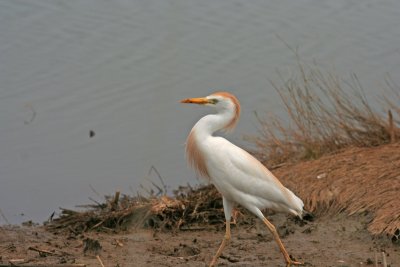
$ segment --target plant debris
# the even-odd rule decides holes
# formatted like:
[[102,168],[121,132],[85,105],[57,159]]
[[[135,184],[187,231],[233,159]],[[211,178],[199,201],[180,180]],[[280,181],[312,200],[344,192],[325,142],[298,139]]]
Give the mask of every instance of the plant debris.
[[[107,232],[125,230],[129,227],[145,227],[154,229],[169,230],[198,230],[205,227],[214,227],[223,226],[225,220],[222,203],[222,198],[215,188],[211,185],[197,187],[183,186],[174,191],[174,197],[163,195],[159,197],[154,195],[147,197],[139,196],[133,197],[126,195],[122,195],[118,192],[113,196],[106,196],[106,203],[98,203],[95,205],[90,205],[80,206],[87,208],[87,210],[79,211],[61,208],[61,215],[47,223],[46,227],[51,231],[68,231],[77,235],[87,231],[95,230]],[[238,209],[234,213],[234,221],[237,216],[246,214],[246,210]],[[250,216],[247,220],[241,220],[242,225],[249,222],[254,219]]]

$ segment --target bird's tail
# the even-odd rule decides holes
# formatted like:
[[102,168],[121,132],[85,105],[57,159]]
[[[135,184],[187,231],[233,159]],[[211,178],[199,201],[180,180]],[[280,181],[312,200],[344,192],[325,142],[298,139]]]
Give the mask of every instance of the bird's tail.
[[288,189],[286,190],[288,190],[291,197],[292,198],[290,204],[290,209],[291,213],[295,215],[295,216],[299,216],[301,218],[303,217],[304,205],[303,201],[298,197],[291,191]]

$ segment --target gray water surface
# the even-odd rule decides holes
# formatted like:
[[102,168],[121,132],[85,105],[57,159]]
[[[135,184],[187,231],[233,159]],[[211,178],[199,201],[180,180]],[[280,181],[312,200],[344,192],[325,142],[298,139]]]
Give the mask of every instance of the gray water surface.
[[[155,166],[170,190],[187,183],[196,184],[201,182],[187,166],[184,157],[184,143],[189,130],[198,119],[209,111],[205,108],[180,104],[178,100],[189,97],[203,96],[218,90],[229,90],[238,97],[243,107],[242,118],[235,133],[228,138],[244,146],[243,135],[256,135],[257,121],[253,112],[282,112],[283,109],[278,96],[269,83],[269,79],[279,82],[276,70],[291,73],[296,71],[296,58],[281,40],[297,49],[304,60],[310,62],[314,60],[342,75],[357,72],[369,96],[377,95],[388,72],[398,83],[400,67],[400,1],[394,0],[373,1],[315,0],[284,1],[180,0],[113,1],[99,0],[76,1],[32,0],[10,1],[0,0],[0,209],[11,224],[31,219],[40,223],[60,207],[70,208],[75,205],[89,203],[88,197],[102,200],[90,189],[91,185],[100,195],[111,194],[118,190],[130,194],[140,190],[139,184],[149,185],[148,179],[158,180],[156,173],[147,174],[151,166]],[[0,224],[7,222],[0,216]]]

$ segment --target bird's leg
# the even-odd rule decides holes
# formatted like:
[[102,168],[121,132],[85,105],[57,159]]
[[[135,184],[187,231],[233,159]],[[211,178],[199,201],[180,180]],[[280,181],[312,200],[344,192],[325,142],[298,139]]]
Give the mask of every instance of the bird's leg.
[[231,237],[230,228],[230,220],[227,220],[226,223],[226,232],[224,237],[217,252],[210,263],[209,267],[215,266],[224,248],[229,241]]
[[292,265],[302,265],[303,263],[296,261],[292,260],[290,257],[283,244],[274,225],[265,218],[264,217],[263,221],[267,227],[273,235],[274,238],[280,249],[280,250],[284,257],[286,262],[287,266],[288,267]]
[[213,258],[209,266],[215,266],[218,260],[218,259],[222,252],[224,248],[231,238],[230,225],[231,217],[234,204],[232,201],[230,201],[224,197],[222,198],[223,202],[224,212],[225,216],[226,226],[226,232],[224,237],[217,252]]

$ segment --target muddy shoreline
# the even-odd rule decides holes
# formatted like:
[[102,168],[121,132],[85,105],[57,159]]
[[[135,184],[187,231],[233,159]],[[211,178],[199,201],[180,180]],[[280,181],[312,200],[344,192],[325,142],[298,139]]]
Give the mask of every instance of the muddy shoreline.
[[[78,236],[71,234],[63,233],[56,234],[46,231],[43,226],[2,226],[0,230],[0,266],[12,266],[9,262],[14,262],[18,266],[33,266],[62,264],[66,266],[70,264],[83,264],[87,266],[100,266],[99,257],[105,266],[206,266],[215,252],[224,233],[223,227],[214,227],[206,226],[201,230],[179,231],[159,231],[151,229],[131,229],[118,233],[109,233],[89,232]],[[343,214],[318,217],[313,221],[300,226],[293,218],[282,214],[270,214],[269,218],[276,226],[289,253],[298,260],[304,262],[305,266],[377,266],[383,266],[383,252],[388,266],[400,266],[400,246],[392,243],[388,237],[374,237],[367,231],[366,226],[371,219],[368,214],[364,215],[347,216]],[[261,223],[256,222],[251,225],[232,225],[232,241],[223,253],[218,266],[285,266],[282,256],[270,234]],[[101,248],[93,249],[87,249],[86,240],[97,240]]]

